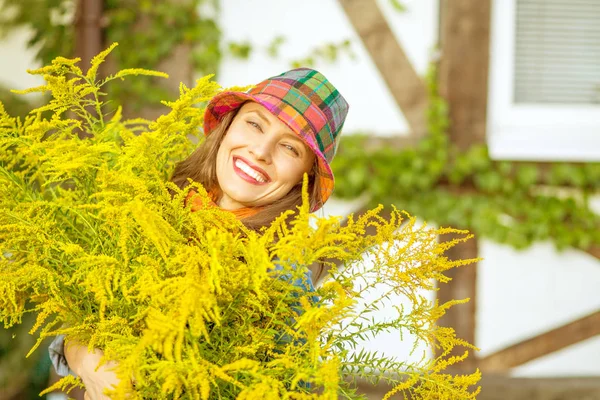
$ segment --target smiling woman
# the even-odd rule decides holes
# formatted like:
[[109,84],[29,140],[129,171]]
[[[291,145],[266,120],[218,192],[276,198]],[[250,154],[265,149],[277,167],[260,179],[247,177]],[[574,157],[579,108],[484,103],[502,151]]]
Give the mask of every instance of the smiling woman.
[[[348,111],[348,104],[334,86],[320,73],[311,69],[302,68],[289,71],[261,82],[247,92],[221,92],[210,101],[205,112],[204,125],[205,140],[191,155],[176,166],[170,180],[182,189],[194,182],[200,183],[208,192],[213,204],[198,204],[198,197],[189,196],[192,212],[205,207],[216,206],[234,213],[246,227],[257,230],[268,225],[285,211],[294,210],[302,204],[302,187],[304,173],[309,175],[308,191],[311,211],[319,210],[330,196],[334,187],[334,180],[330,165],[336,151],[340,133]],[[87,347],[74,342],[64,348],[64,337],[58,337],[49,349],[58,373],[65,374],[71,371],[80,376],[86,387],[86,397],[91,400],[108,398],[102,392],[119,381],[109,364],[96,368],[103,354],[99,349],[89,354]],[[298,266],[304,270],[307,277],[297,284],[304,290],[314,291],[312,271],[306,266]]]
[[298,68],[262,81],[247,92],[226,91],[215,96],[207,106],[204,124],[206,139],[187,159],[178,164],[171,179],[182,189],[188,185],[190,180],[200,183],[209,190],[212,198],[221,208],[234,211],[246,226],[257,230],[269,224],[284,211],[293,209],[301,203],[302,178],[305,172],[309,175],[310,208],[313,212],[321,208],[333,192],[334,178],[330,166],[336,151],[340,133],[348,111],[348,104],[334,86],[320,72],[307,68]]

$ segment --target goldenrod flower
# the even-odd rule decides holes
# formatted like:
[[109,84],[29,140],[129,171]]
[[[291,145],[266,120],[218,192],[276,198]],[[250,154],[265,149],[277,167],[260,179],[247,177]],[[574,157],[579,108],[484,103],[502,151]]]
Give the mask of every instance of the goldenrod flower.
[[[7,327],[20,323],[25,312],[36,311],[38,320],[32,331],[40,340],[60,333],[104,350],[106,358],[119,361],[117,372],[122,379],[112,398],[259,399],[321,399],[354,398],[350,376],[359,376],[375,382],[383,378],[396,386],[388,395],[409,390],[414,398],[474,399],[479,373],[455,377],[443,371],[464,357],[448,357],[453,346],[473,347],[455,336],[453,329],[435,326],[448,307],[461,301],[439,304],[426,299],[425,291],[434,289],[433,280],[446,281],[445,271],[469,262],[448,261],[443,252],[469,235],[451,244],[438,243],[438,234],[459,231],[418,227],[414,218],[393,208],[389,220],[381,217],[381,206],[341,226],[339,218],[319,218],[309,213],[305,180],[304,205],[297,210],[292,224],[286,224],[287,214],[259,233],[248,230],[230,213],[211,207],[192,213],[184,201],[192,189],[208,203],[206,191],[196,183],[182,191],[167,181],[174,166],[197,146],[189,137],[199,137],[203,109],[197,106],[212,97],[220,88],[206,76],[191,89],[181,84],[179,100],[165,103],[172,111],[154,121],[134,120],[122,121],[119,107],[111,111],[101,102],[103,85],[110,80],[138,74],[162,76],[154,72],[137,69],[125,70],[99,82],[96,70],[114,46],[94,58],[85,76],[73,60],[57,58],[51,65],[31,72],[45,77],[46,85],[22,92],[49,91],[53,97],[48,104],[31,112],[24,120],[10,117],[0,104],[0,319]],[[410,362],[375,353],[351,351],[364,340],[391,331],[411,334],[421,343],[442,349],[442,357]],[[322,259],[336,259],[342,264],[315,293],[308,293],[300,286],[305,266]],[[397,308],[398,316],[386,321],[371,320],[371,312],[388,304],[392,295],[404,295],[411,305]],[[74,377],[66,377],[49,390],[81,384]],[[363,301],[366,293],[380,293],[372,302]],[[80,130],[92,136],[80,140]],[[367,227],[377,233],[366,237]]]

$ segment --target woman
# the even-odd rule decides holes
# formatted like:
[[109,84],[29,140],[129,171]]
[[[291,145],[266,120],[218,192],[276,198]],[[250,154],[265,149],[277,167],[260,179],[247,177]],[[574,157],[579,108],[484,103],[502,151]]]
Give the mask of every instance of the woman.
[[[347,102],[329,81],[320,73],[311,69],[301,68],[289,71],[261,82],[247,92],[222,92],[212,99],[206,109],[204,124],[206,139],[188,158],[177,165],[171,180],[183,189],[189,183],[188,179],[201,183],[208,191],[216,206],[232,212],[249,228],[256,229],[268,225],[283,212],[301,204],[303,175],[308,172],[311,212],[320,209],[330,196],[335,186],[330,164],[335,154],[340,134],[348,109]],[[101,392],[118,381],[109,363],[95,371],[102,355],[100,349],[88,354],[87,347],[77,343],[64,344],[64,337],[58,337],[50,347],[51,358],[59,374],[75,373],[81,377],[86,387],[86,398],[95,400],[108,398]],[[312,283],[312,270],[306,269],[307,281]],[[192,204],[193,211],[199,206]]]

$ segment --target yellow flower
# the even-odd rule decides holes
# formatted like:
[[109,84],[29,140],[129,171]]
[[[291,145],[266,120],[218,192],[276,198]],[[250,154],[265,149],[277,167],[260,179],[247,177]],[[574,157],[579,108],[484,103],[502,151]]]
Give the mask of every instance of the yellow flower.
[[[8,116],[0,104],[0,319],[7,326],[19,324],[24,313],[34,310],[38,317],[32,332],[41,339],[61,333],[104,351],[107,359],[119,360],[117,372],[123,383],[114,391],[115,398],[141,398],[335,399],[352,386],[349,375],[376,381],[384,375],[395,387],[386,398],[406,390],[415,398],[473,399],[480,372],[454,376],[444,371],[468,356],[448,356],[456,346],[476,349],[436,322],[449,307],[467,300],[459,299],[441,305],[428,299],[425,291],[433,289],[433,281],[446,282],[445,272],[474,260],[451,261],[444,257],[445,250],[469,238],[468,232],[417,226],[414,218],[392,207],[389,219],[382,216],[382,205],[341,226],[339,218],[320,218],[308,212],[308,178],[304,180],[303,205],[280,216],[260,233],[247,230],[231,213],[212,207],[193,212],[185,203],[191,189],[207,202],[207,191],[195,182],[184,190],[167,181],[177,161],[186,157],[198,145],[188,137],[199,137],[204,110],[197,106],[221,90],[209,77],[200,78],[192,89],[181,84],[179,100],[164,103],[172,110],[155,121],[123,120],[118,106],[112,115],[101,99],[105,82],[136,74],[159,76],[163,74],[137,69],[125,70],[98,82],[96,71],[113,47],[95,57],[86,76],[73,60],[62,58],[32,73],[44,76],[46,85],[24,91],[50,91],[53,98],[22,121]],[[352,351],[366,339],[376,339],[384,332],[411,333],[418,343],[438,347],[441,357],[412,363],[365,351]],[[306,266],[325,259],[335,259],[340,266],[316,292],[307,292]],[[391,295],[403,295],[410,303],[388,321],[371,320],[372,312],[388,306]],[[451,242],[438,243],[438,234],[453,232],[463,236]],[[80,384],[74,377],[66,377],[54,387]],[[89,139],[78,138],[78,129],[93,135]],[[381,294],[372,301],[364,300],[369,293]],[[132,371],[137,387],[130,386]]]

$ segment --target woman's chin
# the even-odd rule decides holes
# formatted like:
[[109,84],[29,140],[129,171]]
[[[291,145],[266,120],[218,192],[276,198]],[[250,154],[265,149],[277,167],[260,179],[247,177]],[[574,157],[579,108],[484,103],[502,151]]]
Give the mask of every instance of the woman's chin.
[[235,193],[232,193],[227,196],[231,199],[231,203],[236,205],[237,207],[235,208],[253,207],[258,205],[256,200],[257,196],[241,195],[239,195]]

